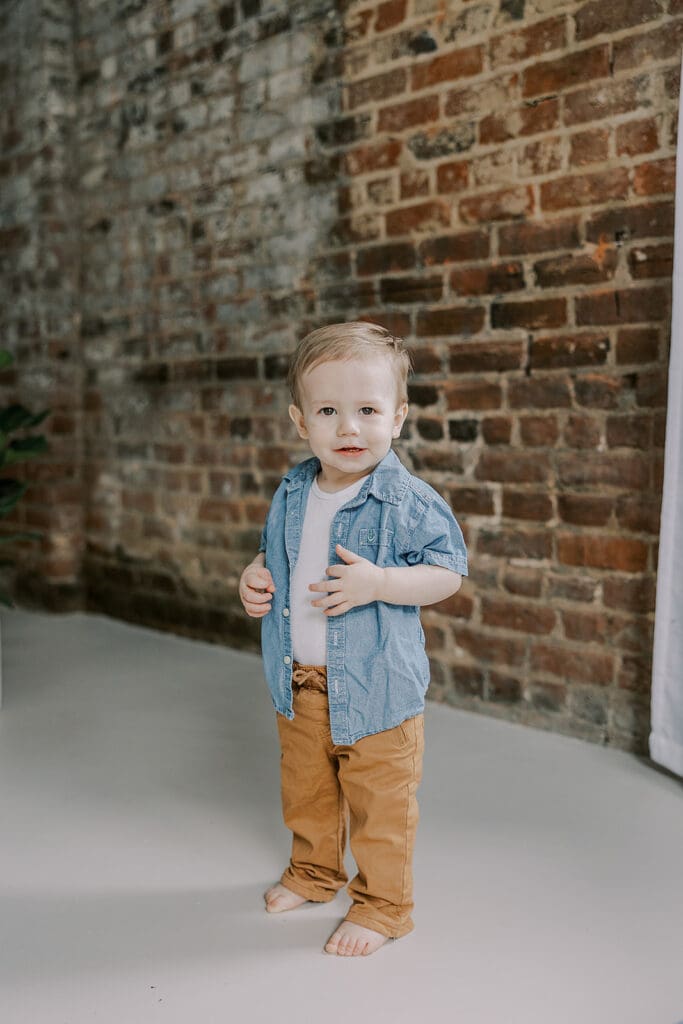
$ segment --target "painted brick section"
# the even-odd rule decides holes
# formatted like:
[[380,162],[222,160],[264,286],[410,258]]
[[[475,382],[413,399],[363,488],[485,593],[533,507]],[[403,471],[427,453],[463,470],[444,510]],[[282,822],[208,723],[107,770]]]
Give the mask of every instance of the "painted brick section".
[[70,588],[92,607],[164,628],[255,646],[259,629],[245,619],[234,592],[240,569],[253,554],[270,497],[284,469],[307,453],[287,420],[286,363],[297,338],[319,323],[361,317],[384,323],[410,343],[415,371],[399,455],[449,499],[464,525],[473,571],[458,597],[423,612],[433,670],[432,698],[645,753],[665,404],[672,259],[674,164],[683,5],[679,0],[539,0],[371,1],[362,5],[300,0],[275,12],[257,4],[78,3],[71,49],[62,45],[64,84],[37,88],[43,107],[65,111],[39,145],[40,105],[9,91],[19,36],[34,19],[37,67],[48,66],[47,12],[32,1],[2,26],[0,88],[4,114],[0,174],[31,199],[0,222],[0,241],[12,260],[2,303],[2,331],[18,355],[18,369],[0,380],[6,394],[52,405],[50,458],[33,470],[34,490],[19,519],[46,530],[48,544],[21,554],[26,589],[43,597]]

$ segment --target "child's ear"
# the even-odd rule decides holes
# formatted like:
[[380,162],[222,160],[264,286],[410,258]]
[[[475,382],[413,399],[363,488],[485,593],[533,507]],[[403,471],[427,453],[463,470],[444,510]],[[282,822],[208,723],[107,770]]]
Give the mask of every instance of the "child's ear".
[[299,408],[294,404],[290,404],[288,408],[288,413],[294,424],[300,437],[303,439],[308,439],[308,432],[306,428],[303,414]]
[[408,403],[402,403],[396,411],[394,419],[394,424],[392,436],[397,439],[400,435],[402,427],[408,412]]

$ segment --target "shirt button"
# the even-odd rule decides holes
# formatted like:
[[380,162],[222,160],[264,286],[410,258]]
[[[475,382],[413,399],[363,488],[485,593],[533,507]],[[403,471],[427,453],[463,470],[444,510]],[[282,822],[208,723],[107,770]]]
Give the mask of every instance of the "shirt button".
[[289,665],[291,661],[291,659],[289,656],[285,656],[283,660],[286,665]]
[[286,617],[288,617],[290,613],[288,608],[284,608],[283,611],[283,615]]

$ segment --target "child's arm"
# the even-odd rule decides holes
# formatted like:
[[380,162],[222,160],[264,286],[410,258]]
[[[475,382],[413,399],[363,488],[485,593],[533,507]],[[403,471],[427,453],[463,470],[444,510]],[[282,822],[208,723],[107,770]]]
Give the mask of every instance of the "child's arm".
[[377,601],[396,604],[415,605],[427,605],[436,603],[457,592],[463,579],[460,574],[440,566],[421,564],[411,566],[382,568],[338,544],[335,549],[345,564],[329,566],[326,573],[334,579],[309,585],[309,590],[326,592],[327,596],[313,601],[313,605],[322,609],[329,616],[342,614],[354,607]]

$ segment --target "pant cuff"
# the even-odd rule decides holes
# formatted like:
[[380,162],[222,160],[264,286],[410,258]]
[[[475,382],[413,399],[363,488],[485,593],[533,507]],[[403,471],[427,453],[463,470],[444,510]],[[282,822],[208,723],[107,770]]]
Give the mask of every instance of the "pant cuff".
[[285,872],[280,879],[280,883],[286,888],[310,901],[323,903],[330,902],[336,897],[336,892],[331,893],[322,891],[314,886],[303,883],[298,880],[293,878]]
[[399,938],[404,936],[411,932],[414,928],[414,924],[410,919],[402,925],[391,925],[366,913],[365,911],[358,911],[352,905],[347,914],[345,920],[365,927],[375,931],[389,938]]

